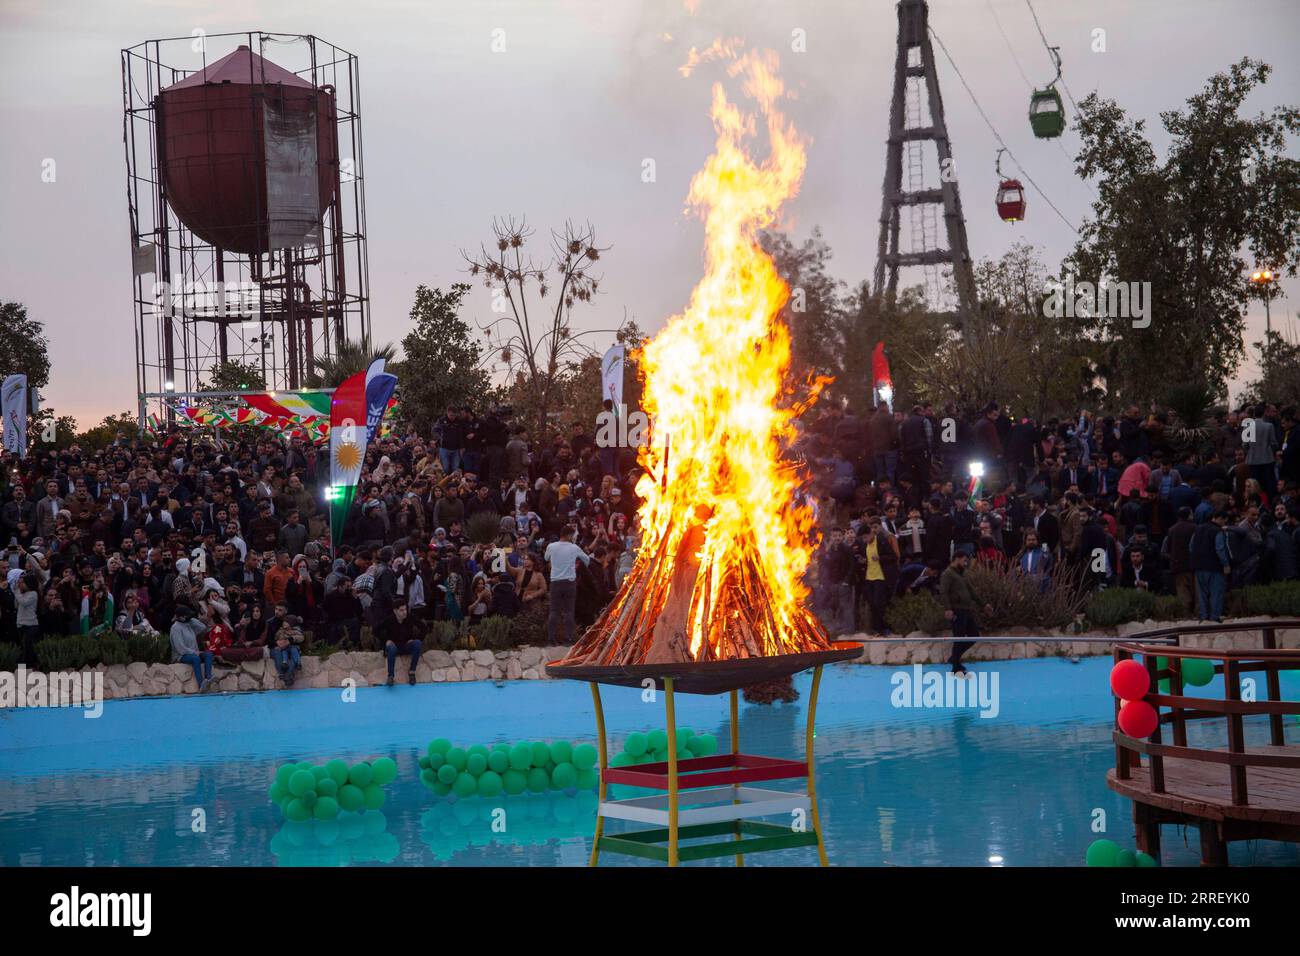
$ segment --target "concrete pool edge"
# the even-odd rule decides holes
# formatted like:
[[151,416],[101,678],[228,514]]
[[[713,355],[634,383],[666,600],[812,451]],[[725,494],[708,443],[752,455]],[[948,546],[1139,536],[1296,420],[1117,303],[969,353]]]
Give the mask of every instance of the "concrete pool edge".
[[[339,651],[324,658],[306,655],[295,688],[283,687],[269,658],[248,661],[219,672],[211,692],[225,693],[342,687],[349,679],[356,688],[384,684],[387,674],[386,660],[381,652]],[[478,681],[552,680],[544,665],[565,655],[569,648],[525,646],[502,651],[481,650],[425,650],[416,669],[417,683],[460,683]],[[977,643],[964,657],[971,662],[1110,655],[1110,640],[1124,639],[1153,627],[1195,623],[1146,621],[1125,624],[1113,629],[1072,632],[1053,630],[1042,632],[1027,628],[1006,628],[995,635],[1001,640]],[[100,665],[81,669],[81,673],[102,672],[104,700],[189,696],[198,693],[192,669],[188,664],[134,664]],[[862,657],[835,666],[937,664],[946,662],[951,644],[919,631],[906,636],[906,642],[875,638],[860,634],[848,636],[865,642]],[[1252,633],[1208,633],[1184,636],[1185,646],[1224,650],[1257,647],[1257,639]],[[1278,630],[1278,647],[1300,649],[1300,630]],[[406,660],[398,660],[398,682],[406,683]],[[1268,622],[1272,617],[1235,618],[1233,623]],[[5,695],[0,695],[0,713],[16,705]]]

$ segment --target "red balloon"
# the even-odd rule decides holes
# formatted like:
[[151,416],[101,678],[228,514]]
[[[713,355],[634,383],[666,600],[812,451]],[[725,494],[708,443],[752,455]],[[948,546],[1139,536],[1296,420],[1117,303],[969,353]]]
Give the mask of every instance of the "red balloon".
[[1128,701],[1121,705],[1118,716],[1118,724],[1121,731],[1132,738],[1145,738],[1151,735],[1156,729],[1158,725],[1158,714],[1155,708],[1144,701]]
[[1148,692],[1150,688],[1149,673],[1136,659],[1127,659],[1115,664],[1110,674],[1110,687],[1115,695],[1125,701],[1141,700]]

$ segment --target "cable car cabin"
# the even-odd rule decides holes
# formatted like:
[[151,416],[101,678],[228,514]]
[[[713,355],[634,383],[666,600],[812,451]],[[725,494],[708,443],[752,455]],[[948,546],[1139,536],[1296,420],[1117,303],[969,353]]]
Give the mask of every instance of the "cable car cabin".
[[1025,217],[1026,203],[1023,187],[1020,181],[1015,179],[1009,179],[1001,181],[997,194],[996,202],[998,214],[1003,221],[1010,222],[1022,221]]
[[1029,111],[1031,127],[1037,138],[1053,138],[1061,135],[1066,125],[1063,103],[1059,94],[1053,86],[1042,90],[1035,90],[1032,94]]

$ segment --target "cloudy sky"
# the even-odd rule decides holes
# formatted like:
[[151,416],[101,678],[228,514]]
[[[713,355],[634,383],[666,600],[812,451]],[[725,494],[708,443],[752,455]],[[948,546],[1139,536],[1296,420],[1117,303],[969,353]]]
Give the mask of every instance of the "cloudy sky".
[[[683,305],[700,272],[700,225],[682,209],[689,181],[712,147],[708,70],[684,79],[677,71],[689,48],[725,34],[780,53],[782,75],[797,96],[786,112],[810,143],[803,191],[787,207],[783,226],[800,238],[819,225],[832,248],[836,275],[851,284],[872,274],[896,27],[891,0],[700,0],[694,16],[677,0],[112,0],[0,0],[0,212],[0,299],[21,301],[48,327],[54,372],[45,403],[87,425],[135,404],[129,246],[122,137],[120,49],[152,38],[253,30],[314,33],[360,56],[373,327],[377,340],[400,339],[416,285],[445,286],[466,277],[459,250],[487,239],[493,215],[522,215],[543,231],[569,218],[592,223],[605,246],[603,292],[579,321],[588,328],[612,328],[627,313],[652,332]],[[1248,105],[1253,112],[1298,97],[1300,4],[1292,0],[1035,0],[1043,29],[1065,58],[1065,80],[1077,101],[1095,89],[1158,128],[1158,111],[1177,107],[1212,74],[1247,54],[1274,66],[1272,81]],[[1034,140],[1025,117],[1029,81],[1043,84],[1053,73],[1025,0],[932,0],[930,22],[1008,145],[1070,223],[1077,226],[1092,200],[1090,187],[1074,178],[1068,158],[1079,142],[1068,130],[1060,144]],[[1072,247],[1074,231],[1031,190],[1028,221],[1013,227],[998,221],[993,208],[995,140],[940,52],[940,78],[974,257],[996,257],[1018,239],[1038,245],[1049,264]],[[1273,310],[1274,325],[1292,325],[1300,283]],[[488,319],[487,293],[477,290],[468,317]],[[1250,314],[1250,342],[1262,334],[1261,306]],[[42,183],[42,162],[57,160],[57,182]],[[656,160],[656,182],[641,181],[644,159]],[[1106,52],[1091,50],[1097,28],[1105,30]],[[493,52],[493,35],[506,40],[504,52]],[[791,50],[797,30],[805,49]]]

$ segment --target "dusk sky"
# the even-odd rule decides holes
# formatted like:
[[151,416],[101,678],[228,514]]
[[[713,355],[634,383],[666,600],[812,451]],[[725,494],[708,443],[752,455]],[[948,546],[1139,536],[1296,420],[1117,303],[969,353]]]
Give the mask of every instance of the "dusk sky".
[[[125,193],[120,50],[147,39],[252,30],[315,34],[358,55],[360,62],[373,329],[377,341],[397,341],[405,334],[414,287],[468,281],[459,251],[488,239],[493,215],[525,216],[542,233],[568,219],[591,222],[604,246],[602,295],[578,317],[580,328],[614,328],[626,313],[651,333],[682,307],[701,272],[701,226],[683,207],[689,181],[711,151],[710,88],[719,71],[678,74],[689,49],[723,35],[778,52],[783,80],[798,95],[784,109],[810,144],[802,191],[786,208],[782,226],[800,240],[818,225],[833,250],[835,275],[852,284],[872,274],[897,23],[891,0],[700,0],[693,16],[678,0],[370,0],[366,2],[221,0],[0,0],[0,212],[0,299],[21,301],[47,327],[54,372],[44,403],[88,426],[110,412],[135,408],[130,242]],[[1159,151],[1165,147],[1158,111],[1180,108],[1211,76],[1247,54],[1273,65],[1271,81],[1249,102],[1249,113],[1300,100],[1300,4],[1294,0],[1038,0],[1034,4],[1050,42],[1060,45],[1066,84],[1077,101],[1095,89],[1147,122]],[[1054,73],[1024,0],[933,0],[930,21],[1007,144],[1075,227],[1088,213],[1092,189],[1073,176],[1074,131],[1057,142],[1034,140],[1026,116],[1029,79],[1042,86]],[[939,74],[974,258],[999,256],[1018,240],[1034,243],[1052,268],[1071,250],[1075,234],[1032,189],[1026,223],[1001,223],[993,209],[995,140],[940,51]],[[1299,282],[1273,308],[1274,326],[1293,331]],[[478,285],[465,318],[490,318],[488,294]],[[1264,307],[1257,305],[1249,317],[1248,343],[1262,336]],[[42,162],[57,160],[57,182],[42,183]],[[645,158],[656,160],[657,182],[640,179]],[[1095,28],[1106,30],[1106,53],[1091,51]],[[790,49],[795,29],[806,35],[806,53]],[[491,50],[496,29],[505,30],[506,51]]]

